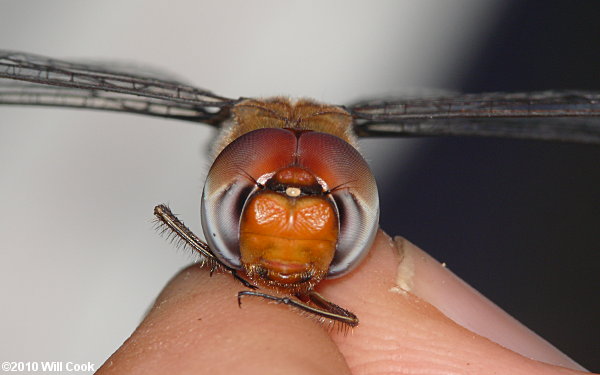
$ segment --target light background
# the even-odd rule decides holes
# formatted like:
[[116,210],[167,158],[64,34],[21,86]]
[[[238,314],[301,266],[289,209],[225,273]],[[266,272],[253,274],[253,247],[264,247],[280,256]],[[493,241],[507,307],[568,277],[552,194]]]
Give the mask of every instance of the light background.
[[[197,234],[201,234],[199,215],[200,195],[208,163],[204,156],[214,134],[206,127],[153,118],[88,111],[4,107],[0,109],[0,187],[1,217],[0,290],[3,300],[0,316],[0,351],[3,360],[68,361],[101,363],[126,339],[169,278],[192,260],[185,252],[177,251],[155,232],[151,223],[154,204],[167,203]],[[500,1],[279,2],[194,2],[128,1],[124,2],[26,1],[0,3],[0,47],[58,57],[140,62],[168,70],[196,85],[228,97],[254,97],[278,95],[306,96],[339,105],[363,98],[432,88],[453,90],[465,73],[465,63],[481,48],[482,38],[504,11]],[[400,176],[422,146],[413,140],[364,141],[365,153],[386,191],[402,191],[402,185],[390,189],[384,178]],[[400,228],[383,225],[394,234],[402,234]]]

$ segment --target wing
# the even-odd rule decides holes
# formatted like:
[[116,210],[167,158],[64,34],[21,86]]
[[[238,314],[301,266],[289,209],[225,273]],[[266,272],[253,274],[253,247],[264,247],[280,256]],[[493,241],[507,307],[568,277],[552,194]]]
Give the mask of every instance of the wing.
[[230,107],[238,101],[222,97],[205,90],[199,89],[156,73],[135,73],[133,68],[116,70],[99,64],[84,64],[62,61],[25,53],[0,50],[0,77],[17,81],[0,81],[0,104],[11,104],[74,107],[135,113],[207,123],[216,125],[226,118]]
[[348,109],[355,118],[355,130],[359,136],[478,136],[515,138],[590,143],[600,144],[600,93],[576,91],[547,91],[543,92],[469,94],[423,99],[392,100],[363,102],[352,105]]

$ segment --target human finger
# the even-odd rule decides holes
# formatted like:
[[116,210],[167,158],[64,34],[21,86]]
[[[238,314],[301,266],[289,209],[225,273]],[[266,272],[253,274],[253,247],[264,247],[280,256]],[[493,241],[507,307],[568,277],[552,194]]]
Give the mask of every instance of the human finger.
[[341,354],[327,332],[315,321],[299,314],[286,306],[268,303],[259,298],[245,298],[240,309],[237,302],[237,292],[245,288],[228,274],[214,274],[211,278],[208,271],[192,265],[181,272],[167,285],[146,317],[136,330],[99,370],[98,374],[163,374],[194,373],[227,374],[237,373],[252,374],[276,373],[293,374],[350,374],[349,370]]
[[[455,276],[447,269],[407,241],[402,240],[394,241],[380,231],[373,248],[367,258],[359,268],[345,277],[327,282],[323,286],[323,294],[357,314],[361,323],[347,336],[332,333],[353,373],[379,372],[384,373],[420,371],[433,373],[438,372],[536,374],[571,373],[565,366],[576,367],[573,362],[517,322]],[[510,350],[504,347],[512,341],[517,344]],[[503,339],[502,345],[492,341]],[[534,360],[531,353],[537,356]]]

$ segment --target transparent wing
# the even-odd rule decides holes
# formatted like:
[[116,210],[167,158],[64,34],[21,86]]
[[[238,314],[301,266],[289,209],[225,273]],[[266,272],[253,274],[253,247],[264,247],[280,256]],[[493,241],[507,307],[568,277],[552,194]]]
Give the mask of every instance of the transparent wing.
[[469,94],[423,99],[388,100],[363,102],[350,106],[349,110],[355,118],[356,133],[360,136],[366,137],[383,136],[478,136],[549,140],[600,144],[600,93],[575,91],[547,91],[545,92]]
[[135,73],[130,69],[113,70],[103,65],[73,63],[25,53],[0,50],[0,77],[18,81],[0,80],[0,104],[17,104],[85,108],[127,112],[216,124],[226,117],[227,110],[238,101],[219,96],[212,93],[154,73]]

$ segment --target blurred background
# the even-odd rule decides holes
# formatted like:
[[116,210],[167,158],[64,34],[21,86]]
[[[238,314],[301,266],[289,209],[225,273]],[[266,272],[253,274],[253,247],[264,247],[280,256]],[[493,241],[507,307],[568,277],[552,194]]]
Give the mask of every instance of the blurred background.
[[[75,1],[39,1],[0,2],[0,48],[27,51],[60,58],[134,62],[159,67],[199,86],[232,98],[280,95],[306,96],[338,105],[384,95],[429,92],[433,89],[471,92],[558,89],[600,89],[600,29],[597,25],[598,3],[580,1],[536,5],[532,2],[482,0],[478,1],[282,2],[179,2],[141,1],[86,3]],[[0,200],[1,206],[0,292],[4,300],[0,312],[0,352],[4,361],[89,361],[100,365],[131,333],[168,279],[193,259],[184,251],[177,251],[152,229],[152,208],[166,202],[196,233],[201,234],[199,214],[200,196],[208,164],[205,155],[215,133],[207,127],[124,114],[23,107],[0,107]],[[365,140],[361,145],[379,180],[382,205],[381,226],[390,234],[402,235],[426,250],[486,296],[588,369],[600,371],[599,319],[600,189],[600,148],[589,146],[502,140],[457,138]]]

